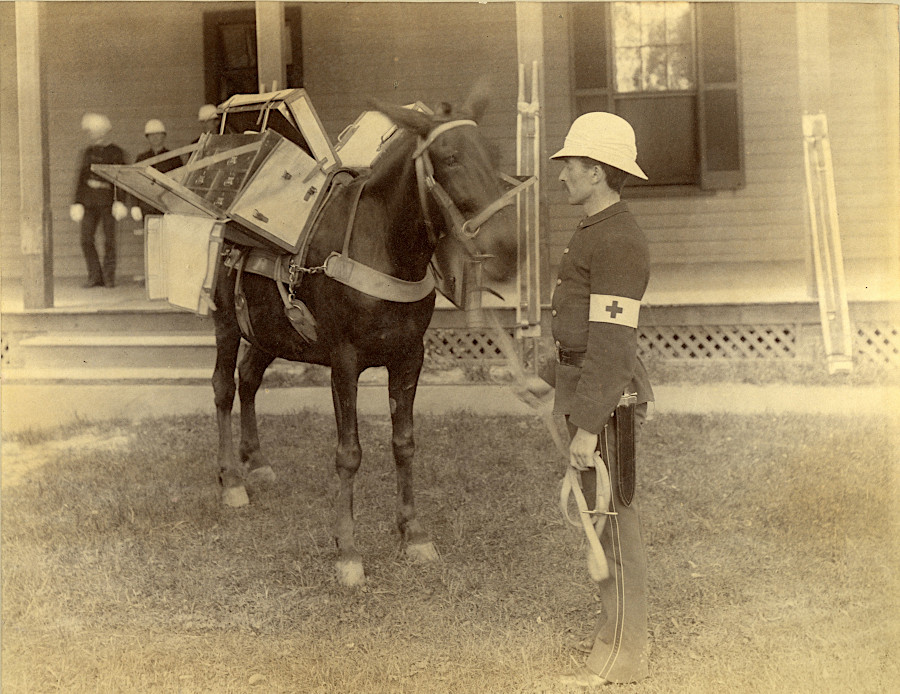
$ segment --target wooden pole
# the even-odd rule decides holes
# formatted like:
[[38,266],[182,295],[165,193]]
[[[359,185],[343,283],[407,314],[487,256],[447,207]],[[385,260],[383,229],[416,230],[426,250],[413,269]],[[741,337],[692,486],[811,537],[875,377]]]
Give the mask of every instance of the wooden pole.
[[276,1],[259,1],[255,3],[256,14],[258,80],[260,87],[260,92],[265,92],[287,88],[285,52],[286,48],[285,33],[285,20],[284,3]]
[[20,186],[20,237],[23,256],[23,295],[25,308],[45,308],[53,306],[52,218],[50,204],[50,180],[48,146],[48,132],[45,102],[45,92],[41,69],[40,52],[40,21],[44,3],[38,2],[15,2]]

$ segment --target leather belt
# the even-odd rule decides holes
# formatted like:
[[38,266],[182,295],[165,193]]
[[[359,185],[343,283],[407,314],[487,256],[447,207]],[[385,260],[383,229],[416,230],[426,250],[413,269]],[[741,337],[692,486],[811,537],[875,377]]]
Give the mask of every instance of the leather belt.
[[583,365],[585,355],[584,351],[571,350],[559,347],[557,347],[556,350],[557,362],[562,365],[580,367]]

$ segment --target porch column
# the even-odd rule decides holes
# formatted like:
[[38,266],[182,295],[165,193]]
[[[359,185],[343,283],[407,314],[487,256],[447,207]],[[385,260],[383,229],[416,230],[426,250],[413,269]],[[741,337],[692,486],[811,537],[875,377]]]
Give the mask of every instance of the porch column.
[[44,308],[53,306],[52,218],[50,204],[50,181],[48,147],[48,132],[45,102],[45,91],[40,61],[40,25],[44,2],[15,2],[20,185],[20,240],[23,257],[23,291],[25,308]]
[[258,82],[260,86],[260,92],[270,92],[274,83],[277,89],[283,89],[287,87],[285,53],[287,43],[285,39],[285,14],[283,2],[269,1],[259,1],[255,3],[257,44]]

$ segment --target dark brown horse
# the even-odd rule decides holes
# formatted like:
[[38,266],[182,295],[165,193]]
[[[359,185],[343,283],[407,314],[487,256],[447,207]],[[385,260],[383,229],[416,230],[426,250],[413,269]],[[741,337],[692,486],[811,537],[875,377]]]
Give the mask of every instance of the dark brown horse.
[[[361,556],[355,545],[353,511],[354,479],[362,460],[357,421],[358,376],[369,367],[387,367],[393,451],[398,477],[397,524],[408,555],[416,559],[435,560],[437,552],[416,514],[412,482],[412,466],[414,453],[413,405],[424,355],[423,336],[431,320],[436,296],[433,289],[419,300],[394,301],[376,298],[319,272],[303,274],[297,296],[316,318],[317,341],[304,341],[285,315],[283,298],[273,279],[243,272],[241,283],[254,332],[238,366],[239,344],[242,336],[235,309],[235,272],[221,268],[215,294],[216,364],[213,378],[219,433],[218,465],[224,503],[237,506],[248,502],[244,486],[246,475],[272,472],[260,451],[254,401],[266,368],[276,358],[331,366],[331,383],[337,427],[336,469],[339,480],[334,531],[338,550],[338,579],[347,586],[365,582]],[[437,238],[455,231],[452,223],[476,218],[481,230],[464,229],[467,249],[486,256],[484,273],[502,280],[515,270],[515,217],[509,206],[489,216],[482,213],[504,193],[487,146],[475,124],[486,102],[470,103],[459,116],[433,116],[401,107],[382,106],[378,108],[404,131],[373,168],[336,192],[322,212],[309,245],[305,267],[320,267],[349,240],[349,257],[382,274],[413,284],[426,278]],[[239,460],[233,449],[231,423],[237,365],[241,414]],[[433,179],[447,196],[435,195],[430,181],[417,178],[417,160],[424,158],[433,168]]]

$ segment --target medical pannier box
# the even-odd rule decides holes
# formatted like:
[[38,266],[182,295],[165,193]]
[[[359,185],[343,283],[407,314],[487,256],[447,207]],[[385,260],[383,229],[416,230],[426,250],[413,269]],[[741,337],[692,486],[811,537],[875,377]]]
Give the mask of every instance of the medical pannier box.
[[324,171],[329,172],[341,164],[305,89],[287,89],[263,94],[236,94],[217,107],[222,114],[221,133],[238,133],[274,131],[300,147],[315,160]]
[[[371,168],[398,138],[400,130],[387,116],[378,111],[365,111],[339,135],[335,150],[343,167],[351,168]],[[423,104],[419,102],[405,107],[429,114],[433,113]]]
[[216,213],[234,221],[263,239],[286,251],[297,252],[307,226],[313,219],[329,174],[302,148],[273,130],[260,133],[206,135],[186,168],[200,167],[188,172],[183,186],[214,209]]
[[148,299],[165,299],[171,304],[205,316],[214,308],[213,298],[224,234],[224,223],[196,215],[185,215],[167,213],[163,215],[148,215],[144,218],[145,260],[145,280]]

